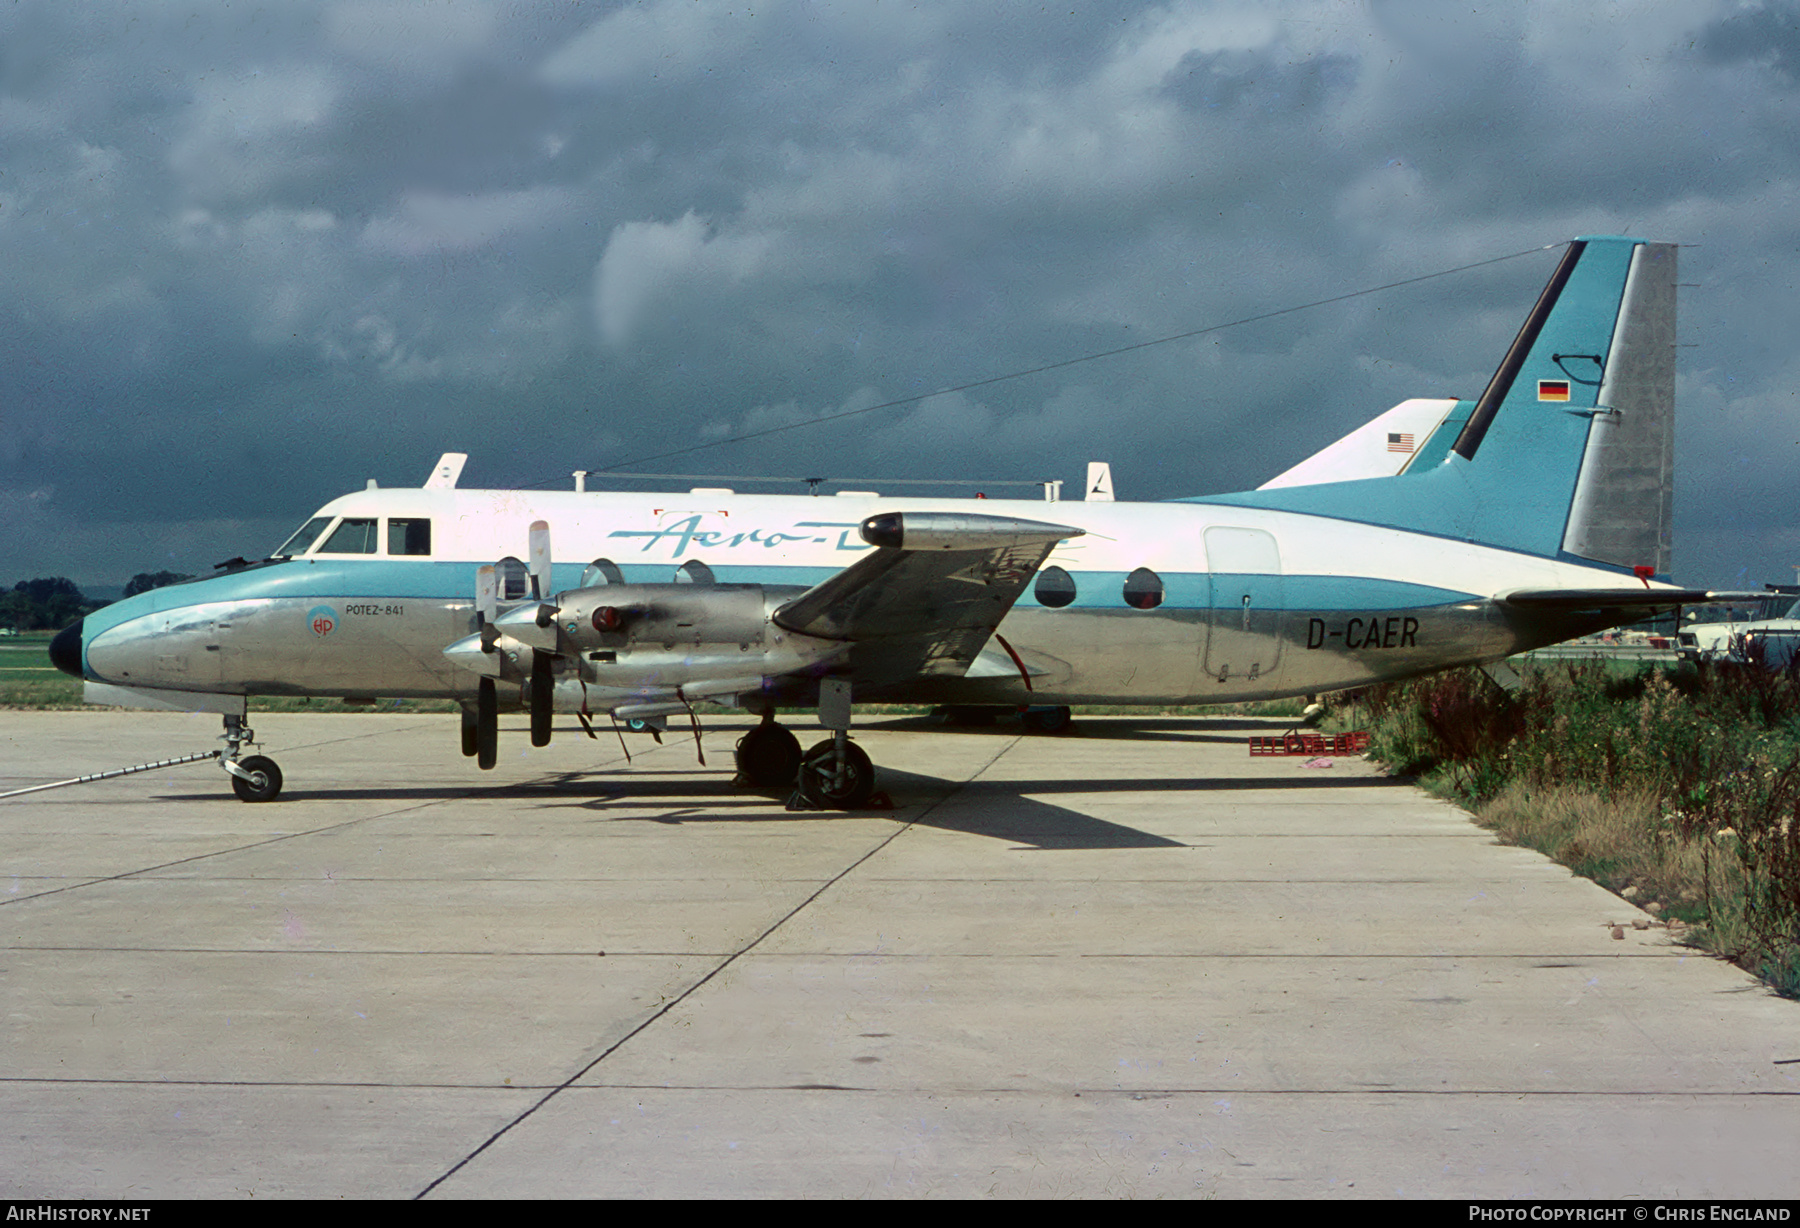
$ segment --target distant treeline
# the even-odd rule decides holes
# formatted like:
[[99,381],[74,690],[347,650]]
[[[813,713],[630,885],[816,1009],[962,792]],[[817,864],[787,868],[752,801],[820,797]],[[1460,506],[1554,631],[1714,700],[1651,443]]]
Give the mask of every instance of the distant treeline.
[[[22,631],[59,629],[107,603],[88,599],[73,581],[62,576],[19,581],[9,590],[0,595],[0,626]],[[191,578],[179,573],[163,572],[135,574],[123,590],[126,597]]]

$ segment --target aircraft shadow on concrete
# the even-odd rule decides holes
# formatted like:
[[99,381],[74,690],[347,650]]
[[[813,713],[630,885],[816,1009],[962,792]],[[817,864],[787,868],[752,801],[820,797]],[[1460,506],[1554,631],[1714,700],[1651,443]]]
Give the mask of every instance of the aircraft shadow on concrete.
[[1102,723],[1077,717],[1068,730],[1054,734],[1029,733],[1017,719],[1000,718],[991,724],[948,724],[931,717],[908,717],[858,722],[860,727],[896,732],[928,732],[938,736],[1079,738],[1112,741],[1225,744],[1244,743],[1248,734],[1274,735],[1299,725],[1294,719],[1279,725],[1266,718],[1250,719],[1235,717],[1173,717],[1109,718]]
[[[879,781],[895,802],[895,809],[846,812],[786,811],[787,792],[746,791],[731,784],[729,776],[714,769],[698,769],[706,774],[644,776],[610,771],[560,773],[548,780],[488,787],[461,785],[290,789],[284,801],[515,801],[536,810],[580,809],[609,824],[641,822],[677,825],[811,822],[878,818],[999,840],[1040,851],[1187,847],[1180,842],[1025,795],[1040,792],[1096,792],[1187,786],[1197,782],[1029,781],[962,785],[932,777],[884,768]],[[238,802],[228,793],[163,794],[165,800]]]
[[551,785],[560,797],[600,790],[599,794],[573,804],[601,813],[614,808],[642,809],[656,795],[687,800],[704,797],[705,805],[681,807],[658,814],[618,815],[617,822],[648,821],[669,824],[818,821],[839,818],[881,818],[1002,840],[1040,850],[1185,847],[1179,842],[1022,795],[1018,789],[1000,785],[983,789],[980,804],[972,809],[966,802],[967,784],[960,789],[941,779],[884,768],[880,781],[894,800],[895,809],[846,812],[786,811],[786,792],[745,793],[725,783],[672,780],[647,781],[622,788],[573,772]]

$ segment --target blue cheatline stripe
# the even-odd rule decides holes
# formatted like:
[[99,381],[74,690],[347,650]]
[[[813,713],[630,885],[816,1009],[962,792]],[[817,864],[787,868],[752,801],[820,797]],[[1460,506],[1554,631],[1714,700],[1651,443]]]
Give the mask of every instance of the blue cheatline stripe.
[[[476,562],[383,559],[364,561],[294,561],[160,589],[107,606],[86,617],[86,640],[133,617],[202,603],[268,599],[473,599]],[[1315,575],[1281,576],[1284,608],[1314,610],[1403,609],[1457,603],[1475,596],[1458,590],[1370,577]],[[715,574],[721,582],[809,587],[837,573],[833,567],[715,566]],[[1125,571],[1074,571],[1077,598],[1067,609],[1128,609],[1123,597]],[[1164,609],[1209,609],[1214,578],[1204,572],[1159,573],[1165,588]],[[671,563],[621,566],[629,583],[669,583],[675,570]],[[576,586],[585,565],[556,564],[552,577],[558,592]],[[1042,609],[1029,586],[1018,602],[1021,609]],[[1240,577],[1221,576],[1226,588],[1236,585]]]
[[[1226,604],[1237,607],[1244,579],[1253,578],[1266,588],[1272,579],[1281,585],[1281,608],[1319,611],[1417,608],[1450,604],[1476,599],[1474,594],[1425,585],[1368,577],[1310,575],[1254,576],[1184,572],[1158,574],[1166,591],[1160,609],[1210,609],[1215,585],[1229,594]],[[1123,599],[1123,587],[1129,573],[1120,571],[1071,571],[1076,587],[1076,599],[1063,608],[1074,610],[1129,608]],[[1041,608],[1029,586],[1018,602],[1018,609]]]

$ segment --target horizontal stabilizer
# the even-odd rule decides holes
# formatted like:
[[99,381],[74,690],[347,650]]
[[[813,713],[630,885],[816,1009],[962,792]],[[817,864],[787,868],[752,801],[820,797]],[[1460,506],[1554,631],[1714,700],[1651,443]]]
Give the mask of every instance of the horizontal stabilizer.
[[1619,589],[1571,589],[1525,590],[1505,594],[1496,598],[1500,603],[1521,609],[1569,611],[1595,609],[1660,608],[1702,603],[1723,598],[1707,590],[1623,588]]

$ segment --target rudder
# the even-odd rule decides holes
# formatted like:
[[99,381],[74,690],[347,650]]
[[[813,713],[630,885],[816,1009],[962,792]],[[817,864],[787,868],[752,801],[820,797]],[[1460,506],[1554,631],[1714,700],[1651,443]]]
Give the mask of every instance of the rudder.
[[1611,412],[1594,414],[1562,544],[1563,551],[1589,560],[1623,566],[1651,565],[1663,577],[1672,571],[1672,492],[1673,488],[1677,246],[1671,244],[1642,244],[1635,250],[1598,400],[1599,406]]

